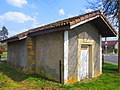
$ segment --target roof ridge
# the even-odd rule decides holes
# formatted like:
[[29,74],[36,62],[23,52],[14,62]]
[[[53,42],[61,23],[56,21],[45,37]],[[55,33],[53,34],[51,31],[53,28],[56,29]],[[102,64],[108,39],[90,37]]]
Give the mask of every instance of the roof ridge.
[[28,30],[13,36],[6,39],[7,40],[2,40],[4,41],[9,40],[10,38],[10,40],[15,38],[19,38],[18,39],[26,37],[27,35],[38,31],[41,31],[54,28],[67,25],[71,25],[69,26],[75,25],[75,24],[90,18],[94,17],[98,15],[103,16],[103,18],[106,20],[104,16],[105,15],[102,15],[101,11],[100,10],[96,10],[94,11],[80,15],[79,15],[69,18],[57,21],[49,24],[38,27],[31,29]]
[[87,13],[79,15],[65,19],[54,22],[49,24],[38,27],[31,29],[29,30],[33,30],[44,27],[58,23],[62,23],[61,22],[65,23],[70,24],[70,22],[74,20],[83,16],[95,13],[100,14],[101,14],[101,11],[99,10],[95,10],[97,11],[94,11]]
[[[72,20],[73,19],[80,18],[82,16],[94,13],[98,12],[101,13],[100,10],[95,10],[97,11],[94,11],[87,13],[79,15],[65,19],[61,20],[48,24],[41,26],[31,29],[28,30],[15,35],[11,37],[10,38],[14,37],[18,35],[20,35],[24,33],[29,33],[30,31],[30,33],[34,31],[32,30],[34,30],[45,27],[46,26],[53,25],[54,24],[63,22]],[[68,21],[67,24],[69,24]]]

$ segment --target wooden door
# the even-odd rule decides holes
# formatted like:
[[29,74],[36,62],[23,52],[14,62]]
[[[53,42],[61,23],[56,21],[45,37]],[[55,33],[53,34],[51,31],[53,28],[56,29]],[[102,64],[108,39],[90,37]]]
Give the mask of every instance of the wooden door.
[[81,47],[80,58],[81,56],[80,61],[80,80],[82,80],[89,77],[89,54],[90,56],[89,51],[89,45],[87,45],[83,44],[82,46],[81,44]]

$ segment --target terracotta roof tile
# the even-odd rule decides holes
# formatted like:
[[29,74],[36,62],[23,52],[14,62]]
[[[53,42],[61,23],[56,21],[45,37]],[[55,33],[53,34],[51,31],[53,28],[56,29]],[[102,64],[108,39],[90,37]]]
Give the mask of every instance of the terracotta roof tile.
[[5,40],[3,41],[6,41],[14,38],[18,38],[18,39],[26,36],[31,33],[32,33],[43,30],[54,28],[67,25],[71,25],[70,26],[85,20],[90,18],[93,17],[98,16],[96,15],[101,15],[101,13],[98,9],[97,11],[95,11],[85,14],[77,16],[63,20],[57,21],[59,22],[56,22],[46,25],[32,29],[29,30],[22,33],[16,35]]

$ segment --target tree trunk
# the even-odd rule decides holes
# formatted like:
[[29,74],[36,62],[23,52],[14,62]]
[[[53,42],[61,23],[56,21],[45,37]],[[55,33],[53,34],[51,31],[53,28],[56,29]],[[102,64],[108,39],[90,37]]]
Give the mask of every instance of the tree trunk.
[[119,42],[118,47],[118,71],[120,74],[120,0],[119,1],[119,8],[118,12],[119,10],[118,17],[119,24],[118,37],[118,44]]

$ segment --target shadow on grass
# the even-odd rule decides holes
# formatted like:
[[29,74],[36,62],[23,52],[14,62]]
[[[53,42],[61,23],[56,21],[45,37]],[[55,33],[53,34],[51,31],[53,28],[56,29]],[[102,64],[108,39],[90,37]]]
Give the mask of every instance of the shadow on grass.
[[34,74],[28,75],[21,72],[18,72],[18,71],[14,69],[9,67],[6,62],[0,62],[0,72],[1,72],[5,75],[6,75],[13,80],[17,82],[20,82],[24,80],[30,78],[28,77],[33,77],[31,78],[30,79],[30,80],[34,78],[36,81],[38,79],[42,81],[42,80],[45,81],[46,80],[53,81],[47,78],[42,77],[39,75]]
[[117,73],[118,71],[118,66],[113,64],[107,63],[104,64],[102,70],[103,68],[103,73]]
[[[3,73],[3,75],[6,75],[13,80],[17,82],[20,82],[29,78],[29,80],[34,80],[32,79],[37,80],[44,81],[46,80],[53,81],[46,78],[42,77],[39,75],[27,75],[21,72],[16,71],[16,70],[11,68],[4,62],[1,63],[0,61],[0,73]],[[117,71],[117,65],[109,64],[110,63],[105,63],[103,66],[103,73],[116,73]]]
[[12,69],[8,66],[6,62],[0,62],[0,71],[4,74],[6,75],[13,80],[19,82],[25,80],[27,77],[28,79],[28,75],[22,74],[24,73],[19,72],[14,69]]

